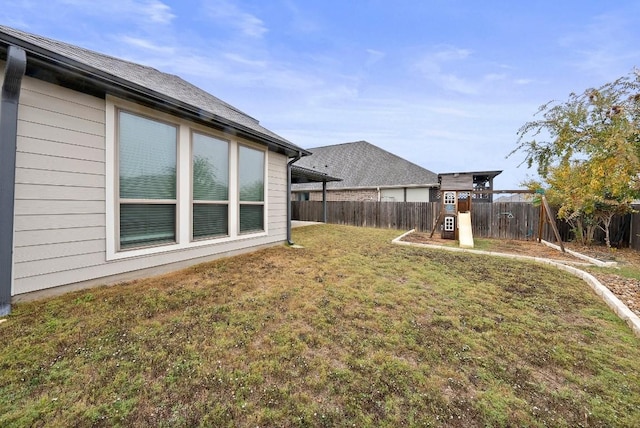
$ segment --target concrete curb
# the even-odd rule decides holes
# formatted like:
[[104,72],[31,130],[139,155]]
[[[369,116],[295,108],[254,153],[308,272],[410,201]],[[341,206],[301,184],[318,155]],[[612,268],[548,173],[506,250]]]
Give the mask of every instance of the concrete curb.
[[[604,262],[588,256],[565,248],[565,251],[569,254],[573,255],[573,256],[586,261],[597,266],[604,267],[613,267],[617,266],[617,262]],[[557,245],[544,240],[540,240],[543,244],[551,248],[561,251],[561,247]]]
[[[640,318],[621,301],[605,286],[592,275],[575,267],[567,265],[563,263],[544,258],[503,253],[444,246],[429,244],[414,243],[402,241],[404,237],[416,231],[413,229],[392,240],[393,244],[450,251],[494,256],[514,259],[536,261],[534,262],[550,265],[570,273],[586,282],[599,297],[623,320],[627,323],[635,335],[640,338]],[[610,267],[616,265],[610,263],[597,261],[604,264],[596,264],[599,266],[605,266]],[[585,260],[590,257],[582,255],[581,259]],[[571,251],[571,255],[580,254]],[[555,247],[552,243],[550,246]]]

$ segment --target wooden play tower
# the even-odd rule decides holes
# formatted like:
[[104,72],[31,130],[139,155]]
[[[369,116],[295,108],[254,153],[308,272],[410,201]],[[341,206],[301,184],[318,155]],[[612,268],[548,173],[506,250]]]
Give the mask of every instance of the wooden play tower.
[[440,213],[431,230],[430,237],[432,238],[437,228],[441,225],[441,239],[459,240],[461,247],[473,247],[473,238],[471,230],[471,221],[472,205],[478,203],[493,203],[493,194],[536,194],[540,197],[541,205],[540,218],[538,232],[538,243],[542,240],[543,225],[548,222],[552,228],[557,241],[564,253],[565,250],[554,219],[543,190],[534,191],[526,190],[493,190],[493,179],[502,171],[487,171],[483,172],[472,172],[439,174],[441,208]]
[[471,233],[471,215],[472,203],[492,203],[492,197],[493,179],[502,171],[481,171],[479,172],[470,172],[448,173],[439,174],[438,179],[440,186],[440,199],[442,204],[439,216],[431,232],[432,238],[437,226],[442,226],[441,238],[445,239],[461,240],[461,246],[473,247],[473,239]]

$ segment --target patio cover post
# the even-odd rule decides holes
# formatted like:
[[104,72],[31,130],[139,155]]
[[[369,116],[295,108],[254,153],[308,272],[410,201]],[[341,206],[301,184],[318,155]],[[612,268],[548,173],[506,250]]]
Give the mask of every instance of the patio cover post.
[[323,222],[327,224],[327,183],[328,182],[324,181],[322,182],[323,188]]

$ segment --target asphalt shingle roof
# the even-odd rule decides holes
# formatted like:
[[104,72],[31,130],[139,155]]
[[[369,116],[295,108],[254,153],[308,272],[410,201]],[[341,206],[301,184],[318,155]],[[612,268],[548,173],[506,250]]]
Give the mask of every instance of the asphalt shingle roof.
[[[297,161],[295,165],[325,173],[331,176],[342,178],[344,181],[328,183],[327,189],[377,187],[422,185],[437,186],[438,182],[437,174],[365,141],[354,142],[307,149],[313,154]],[[295,185],[295,190],[317,189],[319,185],[311,183]]]
[[127,86],[132,90],[155,93],[164,98],[169,98],[188,105],[200,111],[232,122],[257,133],[266,136],[295,150],[300,148],[273,132],[261,126],[257,120],[227,103],[175,75],[162,72],[157,69],[110,56],[73,45],[0,25],[0,42],[7,44],[16,43],[30,54],[35,55],[55,61],[63,61],[65,65],[74,68],[90,69],[95,75],[106,79],[113,78],[116,83]]

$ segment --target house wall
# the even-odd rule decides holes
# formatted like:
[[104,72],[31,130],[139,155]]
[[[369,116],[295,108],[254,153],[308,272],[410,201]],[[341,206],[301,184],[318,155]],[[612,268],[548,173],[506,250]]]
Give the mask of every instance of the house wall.
[[[380,193],[380,202],[430,202],[430,188],[425,187],[423,188],[390,188],[378,190],[374,189],[333,190],[327,190],[327,201],[371,201],[378,202],[379,194]],[[300,200],[299,194],[308,192],[310,201],[322,201],[322,191],[297,191],[292,193],[292,200]]]
[[406,202],[430,202],[430,188],[424,188],[407,188],[406,198]]
[[[267,216],[264,233],[199,242],[195,246],[184,245],[174,250],[107,260],[106,242],[107,238],[106,176],[107,166],[106,100],[94,97],[31,78],[24,77],[19,106],[16,175],[14,264],[12,296],[60,286],[78,287],[84,284],[113,282],[141,270],[175,267],[250,250],[282,242],[286,239],[286,156],[271,152],[267,153],[266,194],[265,209]],[[0,69],[4,71],[4,64],[0,61]]]
[[393,188],[391,189],[381,189],[380,194],[380,202],[405,202],[405,188]]
[[[356,190],[327,190],[327,201],[378,201],[378,191],[375,189],[360,189]],[[323,196],[322,191],[309,191],[309,201],[323,201]],[[297,200],[297,196],[294,196],[293,200]]]

